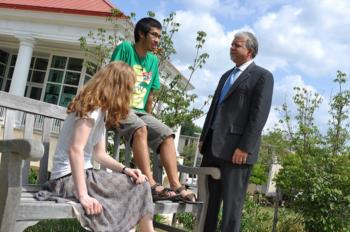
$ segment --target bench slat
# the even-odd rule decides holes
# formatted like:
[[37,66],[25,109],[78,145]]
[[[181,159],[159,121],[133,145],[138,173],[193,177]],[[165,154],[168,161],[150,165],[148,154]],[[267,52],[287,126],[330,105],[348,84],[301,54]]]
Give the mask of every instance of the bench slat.
[[[35,118],[33,114],[27,113],[25,118],[24,137],[26,139],[31,139],[33,138],[34,124],[34,120]],[[22,183],[23,185],[28,184],[28,178],[30,170],[30,161],[28,160],[23,162],[25,163],[24,164],[22,170]]]
[[64,119],[66,115],[65,108],[60,106],[40,101],[32,99],[25,97],[18,96],[1,91],[0,92],[1,106],[6,108],[13,109],[20,111],[41,115],[52,118],[56,118],[58,119],[65,120]]
[[165,202],[158,202],[154,204],[155,210],[155,214],[161,213],[162,214],[170,214],[176,212],[187,212],[198,213],[202,207],[202,205],[200,204],[187,204],[183,203],[173,202],[163,201]]
[[[58,203],[51,201],[43,201],[39,203],[37,201],[35,202],[31,202],[25,203],[21,202],[20,206],[18,211],[17,220],[39,220],[48,219],[69,218],[75,218],[75,215],[73,210],[73,206],[66,203]],[[81,207],[80,205],[77,207]]]
[[42,185],[24,185],[26,186],[22,186],[22,193],[25,192],[37,192],[43,189]]
[[26,139],[32,139],[33,137],[34,124],[34,120],[35,118],[33,114],[27,113],[25,119],[24,137]]
[[15,121],[15,117],[16,111],[11,110],[7,109],[5,115],[4,135],[4,140],[7,139],[12,139],[13,137],[13,132]]

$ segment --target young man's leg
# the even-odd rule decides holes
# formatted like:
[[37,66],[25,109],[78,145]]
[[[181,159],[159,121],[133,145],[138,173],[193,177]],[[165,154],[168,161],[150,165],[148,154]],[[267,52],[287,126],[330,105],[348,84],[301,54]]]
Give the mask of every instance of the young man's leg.
[[[174,140],[174,134],[172,130],[167,126],[158,120],[150,114],[146,114],[144,115],[140,115],[140,118],[147,124],[148,138],[148,145],[155,151],[159,152],[161,161],[164,167],[167,174],[170,186],[171,189],[175,190],[182,186],[179,180],[177,165],[176,154],[176,150]],[[179,193],[183,196],[185,196],[193,192],[187,190],[183,190]]]
[[144,127],[138,128],[135,132],[133,136],[132,148],[135,162],[137,167],[146,175],[149,181],[150,185],[155,191],[159,193],[162,192],[163,197],[169,197],[174,196],[177,194],[175,192],[165,191],[162,190],[166,189],[162,186],[157,186],[157,183],[153,177],[150,164],[150,157],[148,149],[147,138],[147,128],[145,125]]
[[150,158],[148,149],[147,138],[147,127],[143,126],[137,129],[136,129],[134,133],[133,132],[132,145],[132,149],[134,157],[135,162],[138,168],[146,175],[149,180],[151,186],[155,185],[155,181],[153,178],[151,169],[150,164]]
[[120,127],[116,129],[120,136],[123,136],[128,143],[129,143],[132,148],[134,157],[136,164],[143,174],[147,176],[151,185],[155,183],[152,174],[150,166],[150,161],[148,148],[147,141],[147,129],[146,125],[135,113],[135,112],[131,110],[127,118],[120,122]]
[[[116,130],[120,135],[125,137],[126,141],[131,145],[133,151],[133,155],[136,165],[147,177],[151,186],[155,186],[156,182],[153,177],[150,165],[150,159],[148,146],[147,139],[148,135],[147,128],[146,124],[136,115],[134,111],[130,111],[128,118],[120,122],[120,127]],[[176,195],[175,192],[164,191],[162,195],[168,196],[172,196]],[[155,189],[156,192],[162,192],[165,188],[162,186],[156,186]]]

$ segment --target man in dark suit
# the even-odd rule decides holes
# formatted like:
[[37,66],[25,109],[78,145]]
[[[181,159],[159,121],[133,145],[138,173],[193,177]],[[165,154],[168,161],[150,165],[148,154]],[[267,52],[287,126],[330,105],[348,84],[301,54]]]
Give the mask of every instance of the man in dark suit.
[[258,51],[258,44],[257,40],[253,34],[249,32],[240,32],[235,34],[230,50],[231,59],[236,65],[234,68],[229,70],[222,75],[216,90],[208,113],[205,122],[200,139],[199,148],[203,156],[202,166],[212,166],[219,167],[221,171],[221,180],[209,179],[209,202],[205,226],[205,231],[214,232],[216,228],[221,201],[223,201],[222,226],[221,230],[225,232],[239,232],[242,211],[247,187],[253,164],[257,161],[262,131],[267,119],[270,110],[273,88],[273,76],[269,71],[255,64],[253,60]]

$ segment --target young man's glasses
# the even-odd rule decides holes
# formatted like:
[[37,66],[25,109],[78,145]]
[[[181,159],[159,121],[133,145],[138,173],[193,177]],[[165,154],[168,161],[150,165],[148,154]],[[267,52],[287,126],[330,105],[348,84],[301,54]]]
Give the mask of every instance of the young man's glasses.
[[148,35],[149,33],[152,37],[156,38],[161,39],[161,35],[156,32],[149,32]]

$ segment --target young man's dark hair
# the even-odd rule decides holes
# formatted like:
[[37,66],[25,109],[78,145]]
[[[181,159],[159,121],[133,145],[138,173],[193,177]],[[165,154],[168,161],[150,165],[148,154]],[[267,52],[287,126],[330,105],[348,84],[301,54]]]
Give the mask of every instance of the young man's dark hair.
[[155,19],[150,17],[146,17],[139,20],[135,26],[134,32],[134,36],[135,42],[138,42],[140,38],[140,32],[144,35],[146,35],[150,30],[150,29],[154,27],[159,29],[160,31],[162,28],[162,26],[160,22]]

